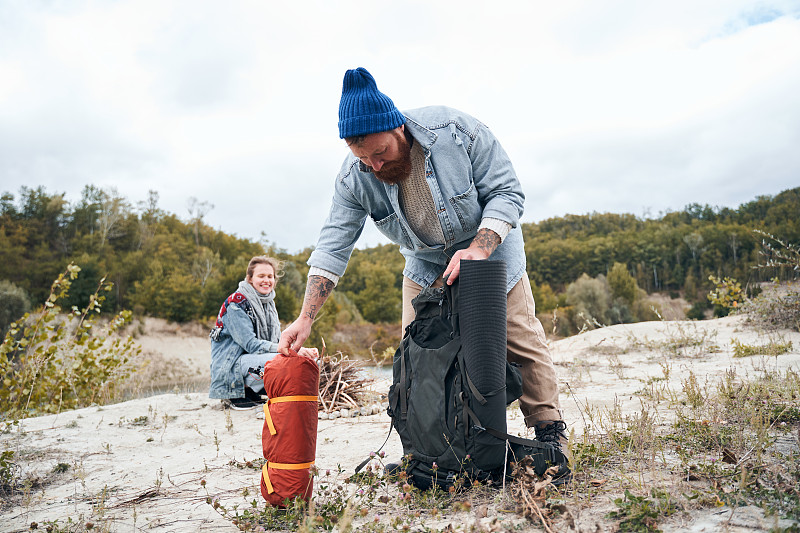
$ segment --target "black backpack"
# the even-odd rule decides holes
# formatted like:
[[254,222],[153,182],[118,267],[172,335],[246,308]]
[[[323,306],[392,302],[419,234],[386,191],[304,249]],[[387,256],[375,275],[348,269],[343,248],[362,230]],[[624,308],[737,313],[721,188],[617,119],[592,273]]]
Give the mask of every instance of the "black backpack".
[[505,471],[512,472],[509,463],[531,455],[537,474],[542,475],[550,465],[561,465],[562,473],[569,463],[562,452],[549,444],[510,435],[506,432],[506,406],[522,395],[522,379],[519,369],[506,361],[506,299],[505,264],[498,261],[461,261],[461,275],[453,285],[436,288],[426,288],[412,301],[417,316],[408,326],[393,361],[393,383],[390,388],[388,413],[403,445],[404,460],[401,466],[411,483],[423,490],[435,485],[440,487],[467,486],[475,481],[501,481]]

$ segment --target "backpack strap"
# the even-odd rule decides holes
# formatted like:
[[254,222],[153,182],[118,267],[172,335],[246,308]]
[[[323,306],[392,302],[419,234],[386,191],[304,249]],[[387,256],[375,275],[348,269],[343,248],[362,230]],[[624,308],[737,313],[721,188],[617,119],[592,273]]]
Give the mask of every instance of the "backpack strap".
[[401,349],[400,374],[400,378],[399,382],[400,388],[399,392],[400,410],[400,419],[404,421],[407,420],[407,412],[408,408],[407,403],[407,386],[406,353],[406,347],[407,339],[402,339],[400,345]]
[[563,452],[552,445],[535,440],[520,437],[501,432],[489,427],[478,427],[478,429],[485,431],[489,434],[503,440],[526,447],[532,448],[536,451],[535,455],[549,464],[558,465],[564,465],[569,463]]
[[[515,436],[495,429],[482,424],[475,413],[464,402],[465,420],[467,415],[473,422],[472,428],[481,431],[485,432],[492,436],[504,441],[534,449],[535,453],[529,455],[535,455],[538,462],[543,465],[557,464],[558,465],[564,465],[568,464],[568,460],[562,451],[551,445],[536,440]],[[469,428],[469,424],[464,425]]]
[[390,424],[390,429],[384,442],[379,449],[375,452],[373,452],[355,468],[355,474],[358,474],[363,467],[375,456],[381,451],[388,441],[393,429],[394,423]]
[[[472,381],[465,369],[463,373],[466,379],[470,391],[475,398],[481,405],[486,405],[487,401],[484,396],[480,393]],[[463,364],[463,359],[459,353],[459,357],[461,360],[461,364]]]
[[447,285],[445,277],[444,282],[444,298],[447,303],[447,309],[442,309],[442,314],[444,315],[446,310],[448,321],[451,323],[452,329],[450,334],[453,339],[460,331],[459,317],[457,301],[457,283],[453,285]]

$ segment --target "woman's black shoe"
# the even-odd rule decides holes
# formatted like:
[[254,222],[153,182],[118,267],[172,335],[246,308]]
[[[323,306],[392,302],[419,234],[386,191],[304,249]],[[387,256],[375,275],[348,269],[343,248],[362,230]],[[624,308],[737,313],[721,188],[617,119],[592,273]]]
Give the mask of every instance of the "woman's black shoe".
[[258,404],[264,404],[267,400],[258,393],[254,392],[253,390],[248,387],[245,387],[245,399],[246,399]]
[[229,399],[223,400],[223,406],[230,409],[235,410],[248,410],[256,408],[260,406],[261,404],[246,398],[233,398]]

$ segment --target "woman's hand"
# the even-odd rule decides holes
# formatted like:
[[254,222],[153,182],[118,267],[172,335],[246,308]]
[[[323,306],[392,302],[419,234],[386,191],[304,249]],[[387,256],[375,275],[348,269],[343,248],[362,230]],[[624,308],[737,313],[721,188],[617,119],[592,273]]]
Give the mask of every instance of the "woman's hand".
[[313,359],[316,359],[319,355],[318,348],[309,348],[301,347],[297,352],[299,355]]

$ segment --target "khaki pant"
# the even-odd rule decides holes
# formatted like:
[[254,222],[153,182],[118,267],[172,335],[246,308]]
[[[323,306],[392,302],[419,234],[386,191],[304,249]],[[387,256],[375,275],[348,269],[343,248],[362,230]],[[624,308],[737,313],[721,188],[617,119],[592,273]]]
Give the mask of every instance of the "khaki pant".
[[[521,410],[527,427],[533,427],[537,422],[562,420],[556,374],[549,351],[545,342],[546,338],[542,325],[535,315],[535,304],[527,275],[523,277],[508,294],[507,305],[507,358],[509,362],[520,364],[523,381],[523,393],[519,401]],[[403,303],[402,325],[404,333],[406,327],[414,318],[414,311],[411,301],[423,288],[404,276],[402,293]],[[433,286],[437,287],[442,285],[441,277],[434,282]]]

